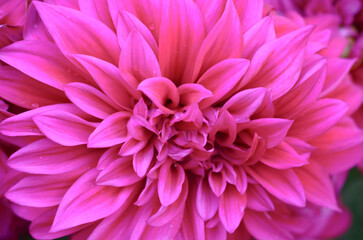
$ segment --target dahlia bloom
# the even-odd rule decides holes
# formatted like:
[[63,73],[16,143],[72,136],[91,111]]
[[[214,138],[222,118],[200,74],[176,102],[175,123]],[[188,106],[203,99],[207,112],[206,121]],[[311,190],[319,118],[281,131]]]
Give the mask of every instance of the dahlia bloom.
[[247,239],[252,236],[257,239],[295,239],[310,235],[296,224],[284,224],[282,220],[300,216],[305,220],[315,216],[323,222],[333,221],[335,217],[325,217],[321,209],[340,210],[330,175],[344,172],[359,162],[363,155],[363,134],[350,117],[362,100],[362,93],[347,75],[354,61],[326,51],[331,43],[329,27],[312,25],[296,14],[288,17],[267,15],[262,1],[250,0],[203,1],[181,0],[134,0],[72,1],[48,0],[43,3],[36,1],[30,6],[24,29],[24,40],[16,42],[0,50],[0,60],[9,65],[0,67],[0,96],[9,102],[30,110],[5,119],[0,126],[0,132],[5,135],[32,141],[9,157],[8,166],[22,173],[19,180],[5,193],[16,213],[31,222],[30,231],[35,239],[52,239],[67,235],[80,239]]

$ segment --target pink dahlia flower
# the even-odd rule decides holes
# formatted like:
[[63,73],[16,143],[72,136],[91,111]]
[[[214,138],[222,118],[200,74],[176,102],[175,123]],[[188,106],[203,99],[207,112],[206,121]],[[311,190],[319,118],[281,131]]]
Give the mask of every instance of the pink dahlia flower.
[[[32,137],[32,142],[14,153],[7,162],[8,166],[24,174],[6,193],[18,215],[32,222],[29,230],[36,239],[52,239],[67,235],[81,239],[248,239],[251,235],[257,239],[295,239],[306,232],[296,233],[295,224],[280,224],[272,216],[292,217],[283,209],[290,209],[298,215],[310,211],[314,213],[304,215],[305,220],[327,208],[332,211],[339,210],[331,174],[344,172],[359,162],[363,155],[363,135],[350,116],[361,102],[362,94],[346,75],[355,60],[339,58],[323,51],[330,43],[329,29],[308,24],[298,18],[290,19],[263,15],[264,2],[254,0],[198,1],[186,0],[135,0],[72,1],[50,0],[33,3],[29,10],[24,28],[24,39],[0,50],[0,60],[10,66],[0,66],[0,96],[12,103],[29,110],[4,120],[0,126],[0,132],[5,135],[25,139]],[[266,231],[255,231],[267,221],[274,223]]]

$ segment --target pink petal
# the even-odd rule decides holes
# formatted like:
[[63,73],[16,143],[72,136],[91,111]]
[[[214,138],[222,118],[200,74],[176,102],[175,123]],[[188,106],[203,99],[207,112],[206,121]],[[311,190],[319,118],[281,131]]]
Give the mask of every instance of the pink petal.
[[161,76],[159,63],[154,53],[151,48],[140,33],[135,30],[130,33],[128,38],[123,47],[120,59],[119,65],[121,73],[126,80],[127,74],[130,74],[139,82],[147,78],[155,77],[159,77]]
[[34,176],[29,176],[22,179],[9,190],[6,194],[6,198],[16,203],[24,206],[35,207],[46,207],[55,206],[59,204],[63,196],[68,189],[72,184],[74,182],[75,178],[63,176],[61,178],[56,175],[41,176],[43,175],[32,175]]
[[[71,54],[84,54],[96,57],[114,64],[117,65],[120,50],[116,36],[108,27],[99,21],[84,14],[72,9],[38,2],[34,2],[36,8],[40,16],[57,45],[63,53],[70,55]],[[75,35],[79,37],[74,38]]]
[[[45,138],[34,142],[20,149],[11,156],[8,162],[9,166],[17,170],[34,174],[59,174],[77,170],[85,166],[94,167],[103,151],[87,149],[84,146],[64,147]],[[58,160],[62,158],[62,162]]]
[[333,99],[320,99],[307,107],[297,115],[295,120],[288,133],[289,136],[295,136],[303,140],[309,140],[320,135],[321,135],[327,131],[339,121],[348,110],[348,106],[343,102],[339,100]]
[[111,29],[114,30],[114,26],[112,20],[108,7],[108,5],[107,0],[93,0],[89,1],[85,0],[79,0],[78,2],[80,11],[85,14],[91,17],[99,20],[105,24]]
[[[274,100],[280,97],[289,91],[297,81],[301,70],[304,57],[304,51],[309,36],[312,30],[312,26],[307,26],[298,30],[285,35],[271,42],[265,44],[257,50],[251,61],[251,65],[243,80],[240,85],[240,87],[248,83],[246,87],[250,88],[262,86],[267,87],[272,89],[272,99]],[[289,78],[289,82],[285,80]]]
[[213,93],[201,85],[199,84],[190,83],[192,84],[184,84],[178,87],[179,92],[180,96],[180,102],[183,106],[187,106],[192,104],[194,103],[198,103],[203,100],[203,99],[208,98],[213,96]]
[[208,220],[212,218],[216,213],[218,209],[219,201],[218,197],[212,192],[210,187],[206,178],[204,180],[200,178],[196,194],[196,208],[200,216],[203,220]]
[[321,91],[324,84],[324,80],[326,77],[326,60],[320,58],[305,67],[303,67],[300,78],[295,87],[294,87],[287,93],[275,102],[276,110],[276,115],[280,117],[291,117],[296,113],[304,109],[309,104],[314,102],[318,97]]
[[263,88],[256,88],[254,89],[250,89],[242,91],[234,95],[224,104],[222,109],[226,109],[234,118],[237,123],[248,121],[250,117],[261,105],[265,95],[266,90]]
[[247,173],[250,175],[258,182],[269,192],[273,195],[278,198],[282,201],[292,205],[301,207],[305,205],[305,195],[303,187],[299,179],[296,175],[293,170],[289,169],[283,170],[277,170],[269,167],[262,164],[258,164],[253,166],[253,168],[246,168]]
[[128,133],[126,127],[128,121],[130,117],[130,113],[122,111],[113,114],[108,117],[100,123],[94,132],[89,136],[88,141],[88,147],[97,148],[109,147],[125,142],[128,136]]
[[247,201],[247,195],[245,194],[241,195],[233,185],[228,184],[227,188],[221,196],[219,206],[219,217],[226,230],[230,233],[234,232],[240,224],[243,217]]
[[146,175],[147,171],[148,170],[151,163],[154,158],[154,147],[152,144],[148,144],[147,146],[140,151],[137,152],[133,157],[133,168],[139,177],[142,177]]
[[185,180],[185,173],[183,168],[178,164],[174,163],[170,160],[166,161],[168,162],[163,163],[160,168],[158,182],[158,193],[160,201],[163,206],[168,206],[176,201],[179,197],[182,191],[182,187]]
[[196,66],[194,70],[192,79],[193,81],[198,78],[199,75],[203,74],[206,70],[220,62],[228,58],[236,58],[241,57],[241,53],[243,44],[243,41],[241,37],[241,31],[239,22],[239,18],[235,7],[232,0],[228,0],[223,14],[217,23],[213,28],[208,34],[203,43],[199,50],[196,62],[195,61]]
[[[148,223],[150,225],[154,227],[160,227],[166,225],[164,224],[172,223],[173,219],[183,216],[184,210],[185,205],[188,194],[189,186],[187,178],[182,185],[182,190],[179,196],[176,201],[168,206],[163,206],[162,204],[159,209],[154,215],[149,218]],[[180,226],[176,225],[173,227],[177,228]]]
[[[249,59],[251,59],[258,49],[263,45],[276,39],[275,32],[272,20],[270,17],[266,17],[260,21],[252,27],[243,35],[244,43],[244,49],[242,57]],[[255,10],[250,11],[255,13]],[[254,2],[250,0],[249,0],[248,2]]]
[[196,4],[191,0],[180,1],[174,0],[162,1],[162,13],[159,37],[159,59],[162,75],[170,79],[178,85],[181,83],[193,82],[192,76],[195,65],[196,56],[204,38],[204,29],[202,16]]
[[240,16],[241,29],[244,33],[247,30],[262,19],[264,7],[264,1],[262,0],[235,0],[235,4],[237,9],[238,9],[238,13]]
[[34,5],[32,4],[31,4],[28,9],[26,19],[26,24],[24,25],[23,32],[23,36],[24,40],[43,40],[47,41],[54,42],[41,18],[40,17]]
[[76,83],[67,84],[64,88],[66,94],[69,99],[77,106],[84,111],[93,116],[103,119],[117,111],[118,107],[111,99],[98,90],[86,84],[82,83]]
[[197,0],[195,1],[199,8],[204,18],[204,23],[206,30],[207,33],[211,30],[218,21],[222,15],[226,5],[226,1],[224,0],[214,0],[210,1],[202,0]]
[[143,81],[139,84],[137,89],[144,93],[158,108],[164,111],[169,112],[174,108],[178,106],[180,98],[178,91],[176,87],[173,82],[166,78],[160,77],[156,77],[154,78],[150,78]]
[[212,239],[227,240],[227,233],[225,228],[222,223],[218,222],[217,225],[211,228],[205,228],[205,233],[206,239]]
[[96,168],[98,169],[96,170],[102,170],[104,169],[115,160],[119,157],[118,154],[118,152],[120,148],[119,146],[115,146],[107,149],[102,155],[99,160]]
[[247,194],[248,196],[247,207],[256,211],[262,211],[260,212],[269,211],[273,211],[275,208],[273,203],[268,194],[259,184],[249,184],[248,187]]
[[129,198],[132,193],[135,189],[135,186],[132,186],[123,188],[119,188],[107,186],[99,186],[95,184],[95,179],[100,172],[96,170],[90,170],[82,176],[72,185],[64,196],[59,206],[50,232],[55,232],[98,220],[110,215],[116,211],[125,204],[125,200]]
[[56,105],[51,105],[37,108],[33,110],[18,114],[4,120],[0,126],[0,130],[2,134],[9,136],[41,136],[43,135],[33,121],[33,117],[40,114],[53,110],[58,110],[62,111],[63,110],[69,112],[74,113],[80,116],[81,111],[73,104],[54,104]]
[[136,93],[136,89],[137,83],[125,82],[121,76],[117,67],[107,62],[100,59],[85,55],[73,55],[77,61],[81,63],[84,68],[89,72],[105,94],[108,96],[122,107],[126,109],[130,109],[133,104],[133,100],[132,96],[136,96],[138,99],[138,94]]
[[278,169],[285,169],[297,167],[301,167],[309,162],[304,159],[294,150],[295,149],[285,142],[281,142],[280,144],[273,148],[267,150],[266,152],[261,160],[261,162],[271,167]]
[[266,138],[267,142],[267,147],[270,148],[277,146],[285,137],[290,127],[293,123],[293,121],[285,119],[271,118],[260,118],[262,119],[253,120],[249,122],[238,124],[237,126],[239,130],[246,129],[251,129],[249,130],[256,133],[261,137]]
[[0,73],[1,77],[0,82],[0,97],[23,108],[32,109],[42,106],[50,105],[58,103],[67,102],[63,92],[48,86],[33,79],[11,67],[7,66],[0,66]]
[[50,42],[35,40],[28,40],[24,41],[19,41],[0,50],[0,59],[8,64],[39,81],[55,88],[62,90],[64,85],[74,81],[75,78],[80,82],[85,82],[89,81],[82,77],[79,70],[61,53],[56,44]]
[[[132,31],[136,31],[140,33],[142,37],[149,47],[150,49],[150,46],[153,52],[154,52],[155,56],[159,56],[159,52],[157,44],[155,40],[155,39],[150,31],[147,26],[145,26],[143,22],[141,22],[139,18],[127,11],[122,11],[119,13],[117,13],[118,18],[117,27],[117,35],[119,44],[123,50],[129,35]],[[145,7],[143,6],[138,6],[140,11],[140,7]],[[149,8],[148,11],[150,11]]]
[[197,188],[196,184],[193,184],[188,195],[188,199],[186,200],[186,204],[183,217],[182,228],[181,226],[181,231],[184,237],[183,239],[205,239],[204,225],[204,221],[198,213],[196,204],[197,205],[198,201],[196,197]]
[[343,80],[351,68],[355,61],[355,60],[351,59],[335,58],[329,58],[327,62],[327,74],[321,96],[322,97],[336,88]]
[[42,133],[55,142],[65,146],[72,146],[86,144],[88,140],[89,135],[94,131],[95,125],[71,113],[64,111],[49,111],[36,116],[33,119],[35,123],[42,132]]
[[[249,65],[249,61],[244,59],[234,59],[230,58],[232,59],[227,59],[218,63],[206,71],[197,83],[209,90],[213,93],[213,97],[208,98],[203,100],[200,104],[200,108],[205,108],[224,99],[229,92],[238,84],[242,77],[246,72]],[[225,80],[228,79],[228,81]]]
[[216,196],[220,197],[225,190],[227,184],[226,181],[225,173],[223,171],[221,172],[214,172],[210,171],[208,175],[208,177],[209,185],[211,189]]
[[122,187],[131,185],[143,179],[138,176],[137,175],[133,169],[132,162],[132,157],[123,157],[115,160],[111,163],[104,169],[101,171],[96,180],[97,184],[100,185],[105,185],[109,186]]
[[302,184],[304,188],[306,195],[307,200],[312,202],[317,205],[333,209],[334,210],[338,210],[339,208],[337,205],[335,193],[333,185],[330,177],[324,169],[318,164],[314,162],[309,163],[311,164],[296,169],[295,172]]
[[272,219],[268,218],[264,213],[260,213],[253,211],[246,211],[246,213],[244,217],[244,222],[247,229],[250,234],[257,239],[276,239],[291,240],[295,239],[292,235],[292,234],[275,224]]

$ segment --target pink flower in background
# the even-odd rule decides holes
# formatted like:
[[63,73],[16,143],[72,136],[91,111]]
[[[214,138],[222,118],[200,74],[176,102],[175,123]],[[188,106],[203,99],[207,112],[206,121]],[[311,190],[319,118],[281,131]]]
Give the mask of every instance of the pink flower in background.
[[[363,134],[350,117],[362,102],[362,92],[347,75],[355,60],[339,58],[346,45],[346,40],[332,41],[333,30],[327,22],[320,23],[317,19],[304,19],[295,13],[286,17],[273,14],[263,15],[263,1],[241,0],[200,1],[182,0],[150,1],[144,0],[64,1],[51,0],[31,4],[24,28],[23,39],[0,50],[0,60],[8,65],[0,66],[0,97],[29,111],[5,119],[0,126],[0,132],[7,136],[32,142],[10,156],[8,166],[21,173],[6,195],[17,215],[31,221],[30,231],[34,238],[48,240],[71,234],[74,239],[150,239],[154,238],[179,239],[249,239],[251,235],[257,239],[269,239],[277,233],[285,239],[310,237],[312,230],[296,232],[299,223],[283,224],[282,220],[298,216],[304,221],[313,217],[323,223],[346,217],[332,212],[340,209],[330,174],[343,173],[362,159]],[[328,229],[315,229],[316,236],[326,236]],[[261,225],[270,227],[260,232]],[[338,231],[328,237],[342,233]]]

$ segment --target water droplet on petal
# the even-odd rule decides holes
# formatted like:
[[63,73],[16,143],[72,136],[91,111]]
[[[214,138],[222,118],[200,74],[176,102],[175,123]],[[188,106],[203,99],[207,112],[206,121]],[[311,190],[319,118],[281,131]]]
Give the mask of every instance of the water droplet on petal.
[[149,29],[153,31],[154,29],[155,31],[155,25],[153,23],[149,25]]

